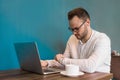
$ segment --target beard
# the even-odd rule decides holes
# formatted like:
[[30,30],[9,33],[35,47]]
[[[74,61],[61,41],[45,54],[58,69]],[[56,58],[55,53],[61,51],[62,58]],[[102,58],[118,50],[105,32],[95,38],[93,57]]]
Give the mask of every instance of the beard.
[[78,33],[79,34],[75,34],[75,35],[77,39],[82,41],[83,40],[84,40],[88,33],[88,32],[87,28],[84,28],[84,32],[80,34]]

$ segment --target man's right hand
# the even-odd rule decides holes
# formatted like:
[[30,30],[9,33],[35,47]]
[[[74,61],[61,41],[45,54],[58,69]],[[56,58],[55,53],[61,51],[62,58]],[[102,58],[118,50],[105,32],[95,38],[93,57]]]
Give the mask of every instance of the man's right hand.
[[48,62],[46,61],[42,61],[44,60],[40,61],[41,63],[42,68],[43,67],[47,67],[48,66]]

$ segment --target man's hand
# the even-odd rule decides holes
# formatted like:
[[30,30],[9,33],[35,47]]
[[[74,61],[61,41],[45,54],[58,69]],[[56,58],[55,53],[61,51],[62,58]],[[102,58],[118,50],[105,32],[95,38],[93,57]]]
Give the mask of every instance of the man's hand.
[[40,61],[42,66],[43,67],[47,67],[48,66],[48,62],[46,61]]
[[55,58],[56,61],[60,62],[60,60],[64,58],[63,54],[57,54]]

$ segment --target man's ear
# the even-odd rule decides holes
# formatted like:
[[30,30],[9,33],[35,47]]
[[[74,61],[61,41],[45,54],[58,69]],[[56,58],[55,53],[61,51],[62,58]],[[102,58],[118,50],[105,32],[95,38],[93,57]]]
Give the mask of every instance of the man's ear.
[[86,25],[89,26],[90,26],[90,19],[87,19],[86,21]]

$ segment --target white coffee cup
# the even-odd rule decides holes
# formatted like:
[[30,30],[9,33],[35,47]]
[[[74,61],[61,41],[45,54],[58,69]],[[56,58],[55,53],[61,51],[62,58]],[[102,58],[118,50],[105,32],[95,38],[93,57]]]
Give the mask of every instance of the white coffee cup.
[[70,75],[74,75],[79,74],[79,66],[78,65],[68,64],[66,65],[65,66],[66,74]]

